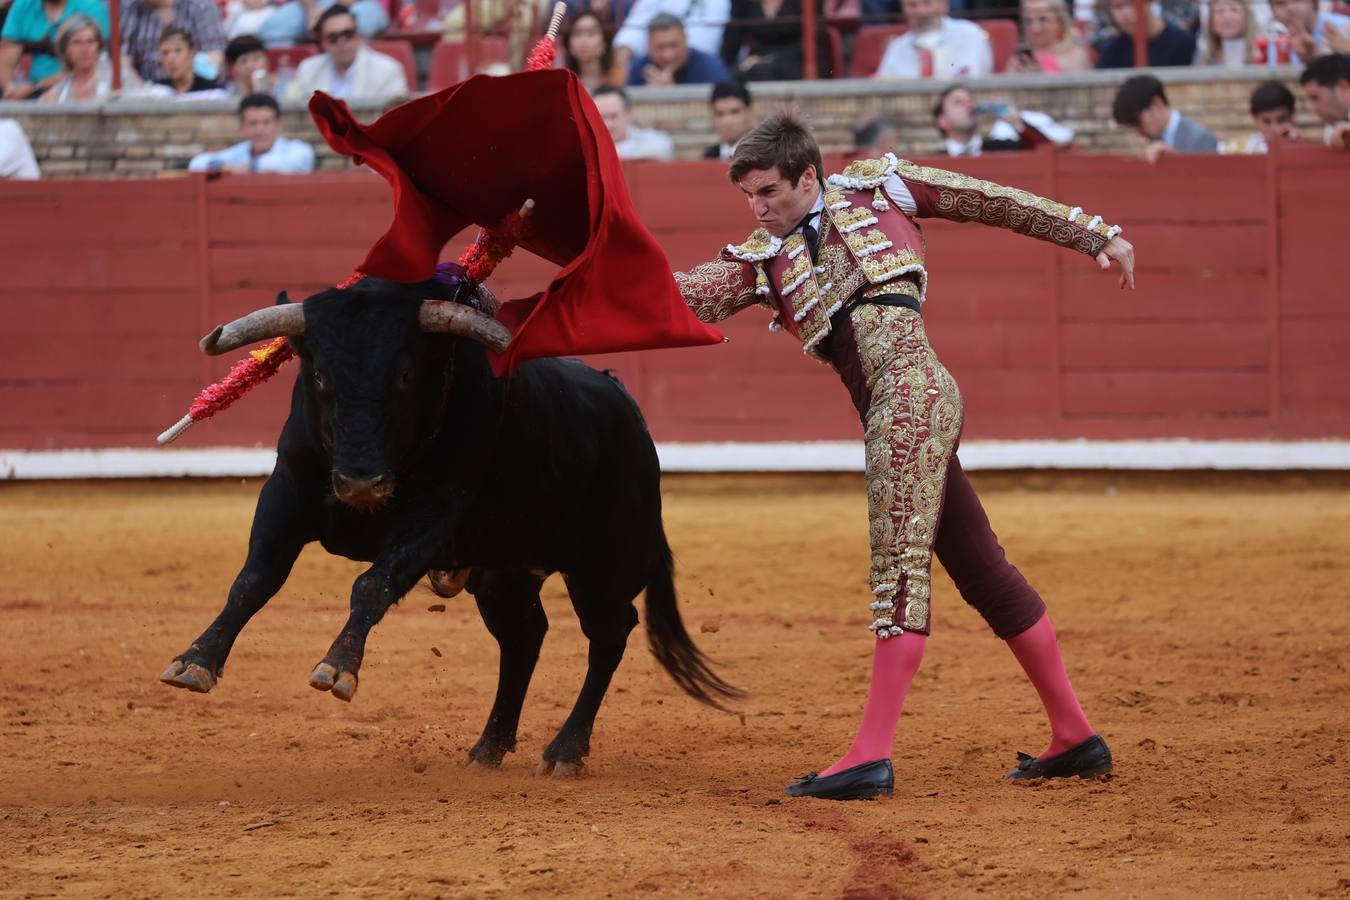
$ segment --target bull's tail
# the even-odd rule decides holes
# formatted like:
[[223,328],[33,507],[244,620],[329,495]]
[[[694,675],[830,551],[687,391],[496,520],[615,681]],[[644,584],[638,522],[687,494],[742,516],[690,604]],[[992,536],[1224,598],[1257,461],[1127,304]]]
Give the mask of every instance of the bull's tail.
[[652,653],[680,688],[699,701],[725,711],[724,701],[744,698],[744,692],[729,684],[713,671],[707,658],[695,644],[686,630],[678,610],[674,581],[674,563],[672,553],[665,537],[661,532],[659,557],[647,586],[645,607],[648,642]]

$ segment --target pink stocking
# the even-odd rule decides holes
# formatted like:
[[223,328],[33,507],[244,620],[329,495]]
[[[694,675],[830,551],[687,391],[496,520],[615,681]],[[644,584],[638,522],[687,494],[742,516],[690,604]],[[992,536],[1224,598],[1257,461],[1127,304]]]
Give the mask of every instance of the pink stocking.
[[1092,737],[1094,732],[1078,701],[1064,666],[1053,627],[1048,614],[1042,616],[1034,626],[1006,641],[1038,693],[1048,716],[1052,733],[1051,742],[1038,758],[1056,755]]
[[866,707],[857,733],[849,750],[842,758],[820,773],[824,777],[863,763],[890,758],[895,734],[910,684],[920,666],[926,641],[926,635],[906,631],[894,638],[876,639],[871,680]]

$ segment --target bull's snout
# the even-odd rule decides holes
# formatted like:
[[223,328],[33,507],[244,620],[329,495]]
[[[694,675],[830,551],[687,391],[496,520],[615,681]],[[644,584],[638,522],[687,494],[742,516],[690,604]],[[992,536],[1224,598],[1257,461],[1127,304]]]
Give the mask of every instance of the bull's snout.
[[393,494],[394,482],[392,475],[381,475],[366,479],[353,479],[335,471],[332,476],[332,482],[335,495],[345,504],[359,509],[374,510],[385,504]]

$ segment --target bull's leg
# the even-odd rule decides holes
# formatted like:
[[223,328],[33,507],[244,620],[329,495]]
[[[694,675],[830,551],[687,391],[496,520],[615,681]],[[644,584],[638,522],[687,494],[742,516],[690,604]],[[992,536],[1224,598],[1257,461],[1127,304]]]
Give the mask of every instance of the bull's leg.
[[220,677],[233,644],[244,626],[282,587],[308,538],[309,528],[303,502],[294,479],[280,462],[261,490],[252,528],[246,561],[231,587],[226,604],[213,623],[181,654],[174,659],[160,677],[163,683],[201,693],[209,692]]
[[591,735],[597,713],[626,648],[628,636],[639,619],[632,602],[637,592],[619,589],[609,578],[590,576],[573,576],[566,580],[583,631],[589,640],[588,669],[576,704],[554,739],[546,748],[536,774],[575,775],[582,771],[583,759],[589,752]]
[[499,765],[505,753],[515,750],[518,725],[523,704],[548,626],[547,619],[539,598],[542,579],[523,571],[481,570],[479,584],[474,585],[476,602],[485,625],[500,645],[499,680],[495,700],[482,736],[468,754],[472,763],[494,767]]
[[383,617],[390,606],[407,594],[428,570],[438,548],[444,546],[445,539],[425,532],[417,535],[396,535],[388,542],[394,552],[380,559],[353,583],[349,618],[323,660],[313,671],[309,684],[316,689],[328,691],[341,700],[350,701],[357,689],[359,673],[369,632]]

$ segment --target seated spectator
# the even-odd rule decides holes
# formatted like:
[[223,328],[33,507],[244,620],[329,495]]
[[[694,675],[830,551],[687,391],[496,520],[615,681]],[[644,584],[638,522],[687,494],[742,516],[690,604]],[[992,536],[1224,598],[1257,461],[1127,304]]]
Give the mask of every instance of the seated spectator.
[[1328,54],[1317,59],[1308,65],[1300,77],[1309,107],[1324,121],[1324,140],[1328,146],[1350,148],[1350,56],[1343,54]]
[[1247,0],[1211,0],[1204,30],[1198,42],[1194,64],[1210,66],[1241,66],[1265,61],[1256,56],[1256,34],[1255,20]]
[[[1021,112],[1005,100],[976,105],[970,90],[958,85],[946,88],[933,108],[934,125],[944,139],[944,153],[954,157],[978,156],[985,152],[1031,149],[1048,144],[1066,145],[1072,142],[1075,133],[1044,113],[1029,111]],[[979,134],[979,119],[982,115],[995,117],[986,137]]]
[[12,119],[0,119],[0,178],[16,180],[35,180],[40,178],[41,174],[33,152],[26,136],[18,122]]
[[1239,138],[1223,142],[1220,147],[1220,152],[1226,154],[1266,154],[1272,144],[1298,141],[1298,132],[1294,123],[1295,101],[1293,93],[1281,82],[1269,81],[1258,86],[1250,97],[1250,110],[1257,132],[1246,138]]
[[253,35],[241,35],[230,40],[225,49],[224,54],[229,70],[228,92],[241,97],[256,93],[269,93],[275,86],[275,78],[268,72],[268,60],[265,48],[260,39]]
[[1200,124],[1186,118],[1169,105],[1161,82],[1153,75],[1137,75],[1125,81],[1118,90],[1113,107],[1113,114],[1116,122],[1133,130],[1147,141],[1143,154],[1147,162],[1154,163],[1165,153],[1215,153],[1220,143],[1212,132]]
[[894,120],[886,117],[878,117],[868,121],[853,132],[854,146],[850,156],[855,159],[867,159],[878,158],[889,152],[900,156],[900,124]]
[[[715,57],[720,53],[724,28],[730,16],[731,0],[636,0],[614,40],[616,61],[631,70],[632,60],[649,50],[650,26],[657,17],[663,15],[680,23],[688,45],[704,54]],[[724,73],[723,77],[706,79],[704,83],[712,83],[728,79]]]
[[[720,52],[721,61],[741,81],[786,81],[802,79],[804,70],[802,30],[802,0],[731,0],[731,18],[725,29]],[[830,52],[823,21],[817,27],[817,75],[822,78],[832,77]]]
[[255,37],[277,9],[269,0],[230,0],[225,6],[224,28],[227,38],[231,39],[247,35]]
[[633,123],[626,92],[621,88],[603,85],[592,94],[593,100],[614,141],[618,157],[623,160],[648,159],[667,161],[673,158],[673,143],[669,134],[655,129],[641,128]]
[[[0,32],[0,91],[4,100],[23,100],[40,93],[61,78],[61,64],[53,52],[55,39],[61,25],[72,15],[81,14],[96,22],[102,35],[108,33],[109,22],[107,10],[101,0],[14,0]],[[40,44],[47,48],[42,52],[32,52],[28,80],[23,82],[15,77],[25,44]]]
[[647,54],[633,61],[629,71],[628,82],[629,86],[668,86],[676,84],[710,84],[729,80],[729,75],[718,57],[688,45],[684,27],[678,19],[666,12],[653,17],[648,27],[648,43]]
[[276,100],[269,95],[258,93],[244,97],[239,106],[240,128],[245,140],[223,150],[198,154],[189,163],[189,171],[198,172],[269,173],[278,174],[308,174],[314,170],[315,156],[312,146],[307,142],[282,136],[280,110]]
[[[520,58],[529,52],[532,37],[537,37],[536,24],[542,22],[543,28],[547,28],[553,5],[549,0],[475,0],[473,10],[475,31],[479,36],[507,34],[510,58]],[[441,19],[442,40],[460,44],[466,40],[465,22],[466,18],[465,3],[457,2]],[[480,66],[479,72],[487,71],[488,65]]]
[[706,159],[731,160],[736,144],[755,126],[755,120],[752,99],[748,88],[736,82],[723,82],[714,86],[710,95],[710,106],[713,129],[718,139],[718,143],[707,147],[702,155]]
[[950,18],[948,0],[901,0],[901,6],[911,30],[889,42],[874,77],[883,78],[931,78],[946,79],[983,77],[993,73],[993,57],[988,38],[983,29],[972,22]]
[[[1289,61],[1294,64],[1305,64],[1326,53],[1350,54],[1350,16],[1318,10],[1318,0],[1269,0],[1272,21],[1284,27],[1292,48]],[[1268,53],[1277,53],[1275,46],[1268,46]],[[1274,62],[1286,62],[1277,58]]]
[[223,62],[223,51],[226,41],[220,11],[214,0],[127,0],[122,7],[121,31],[124,55],[143,81],[150,83],[163,83],[169,76],[161,64],[160,39],[167,28],[175,28],[187,35],[193,46],[202,52],[216,70],[212,75],[218,74]]
[[613,34],[612,27],[602,14],[592,10],[582,10],[569,22],[562,36],[566,68],[576,75],[589,93],[604,84],[619,87],[626,83],[628,71],[615,64],[612,42]]
[[[1163,20],[1158,3],[1149,3],[1147,23],[1147,61],[1149,67],[1190,65],[1195,57],[1196,41],[1193,35]],[[1100,47],[1097,68],[1134,68],[1134,32],[1137,20],[1134,0],[1109,0],[1107,8],[1111,20],[1119,33]]]
[[[286,0],[263,24],[258,34],[267,47],[283,47],[293,45],[315,29],[321,15],[335,4],[337,0]],[[356,23],[356,29],[363,38],[375,37],[389,27],[390,21],[385,6],[377,0],[356,0],[349,4],[343,4]]]
[[194,66],[197,49],[191,36],[182,29],[171,26],[163,30],[160,42],[160,66],[167,75],[155,83],[171,88],[174,94],[179,96],[204,92],[223,93],[216,82],[203,77],[195,71]]
[[358,31],[355,19],[347,7],[341,4],[334,4],[323,11],[315,27],[315,33],[324,52],[301,61],[294,80],[287,88],[288,99],[307,101],[313,91],[320,90],[340,99],[384,102],[408,95],[409,89],[403,65],[388,55],[375,51],[366,46]]
[[1089,70],[1093,68],[1090,56],[1079,39],[1065,0],[1023,0],[1021,7],[1021,23],[1025,43],[1010,60],[1007,68],[1008,72],[1054,74]]
[[[81,14],[75,14],[66,19],[58,30],[55,44],[56,54],[63,64],[63,76],[42,93],[40,100],[44,103],[92,102],[107,98],[112,93],[111,60],[105,52],[104,38],[95,19]],[[124,83],[128,88],[135,77],[134,72],[124,72]]]
[[[635,0],[566,0],[567,14],[568,19],[574,19],[583,12],[596,12],[605,20],[615,26],[622,25],[634,5]],[[551,4],[548,13],[551,17]]]

